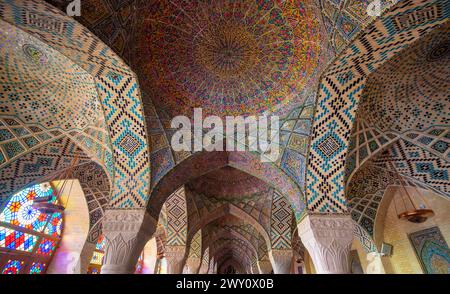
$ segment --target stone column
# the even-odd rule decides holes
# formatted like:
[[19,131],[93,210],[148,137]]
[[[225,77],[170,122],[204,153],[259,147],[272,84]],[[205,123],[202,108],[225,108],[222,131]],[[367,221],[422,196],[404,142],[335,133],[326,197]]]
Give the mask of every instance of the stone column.
[[106,244],[104,261],[101,272],[103,274],[129,274],[134,273],[136,264],[140,255],[143,250],[145,245],[156,230],[156,222],[144,209],[134,210],[106,210],[102,230],[104,235]]
[[207,274],[208,269],[209,267],[209,263],[205,261],[202,261],[200,268],[198,273],[201,274]]
[[55,190],[63,196],[66,208],[64,212],[64,233],[56,251],[46,271],[47,274],[81,274],[80,263],[84,257],[83,252],[87,238],[89,234],[89,209],[81,186],[77,180],[70,180],[65,186],[62,181],[55,182]]
[[207,274],[213,274],[214,262],[214,257],[212,257],[209,262],[209,266],[208,269]]
[[207,274],[207,270],[208,270],[207,264],[202,264],[199,270],[198,274]]
[[371,253],[367,253],[367,258],[366,256],[367,262],[366,273],[369,274],[384,274],[386,273],[383,265],[382,258],[381,254],[377,252],[369,252]]
[[252,274],[259,274],[261,273],[258,266],[258,262],[256,261],[254,261],[251,265],[251,270]]
[[298,226],[298,233],[301,239],[312,259],[318,274],[345,274],[350,273],[349,262],[349,254],[353,237],[354,223],[349,215],[336,214],[334,215],[321,215],[309,215],[302,220]]
[[215,262],[213,268],[213,274],[217,274],[218,270],[218,266],[217,262]]
[[187,269],[187,273],[190,274],[196,274],[200,271],[199,270],[201,263],[201,259],[197,257],[189,257],[186,262]]
[[269,252],[269,256],[273,267],[274,274],[288,274],[290,273],[293,255],[293,253],[292,249],[285,250],[281,250],[273,249]]
[[162,258],[158,256],[155,263],[154,274],[161,274],[161,268],[162,262]]
[[270,261],[270,260],[265,259],[267,260],[262,260],[258,261],[259,267],[262,274],[271,274],[272,270],[272,265]]
[[79,267],[79,273],[82,274],[87,274],[88,268],[94,252],[96,245],[97,244],[86,241],[81,253],[80,256],[79,264],[76,266]]
[[165,249],[165,257],[167,261],[167,273],[170,274],[182,274],[184,264],[184,260],[186,251],[186,247],[184,246],[166,246]]

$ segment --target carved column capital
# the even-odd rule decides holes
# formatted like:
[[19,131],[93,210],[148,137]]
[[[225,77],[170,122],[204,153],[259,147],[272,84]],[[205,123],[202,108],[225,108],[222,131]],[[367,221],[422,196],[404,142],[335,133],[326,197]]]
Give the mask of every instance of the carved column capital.
[[165,249],[164,254],[167,261],[167,270],[169,274],[181,274],[183,269],[185,255],[186,253],[186,246],[177,246],[169,245],[165,247]]
[[106,247],[104,261],[101,273],[107,274],[120,273],[133,273],[138,259],[147,241],[150,239],[156,228],[156,223],[152,217],[143,209],[135,210],[124,210],[107,210],[104,217],[102,231],[105,238]]
[[189,274],[197,274],[199,270],[201,263],[202,260],[200,258],[196,257],[190,257],[186,260],[187,272]]
[[147,213],[145,209],[111,209],[106,211],[103,220],[102,232],[107,233],[111,236],[122,234],[139,232],[142,234],[146,234],[150,236],[154,233],[157,225],[157,221],[156,221]]
[[271,260],[261,260],[259,261],[258,262],[259,268],[262,274],[270,274],[272,271],[272,265],[270,261]]
[[349,215],[335,214],[337,215],[309,215],[302,220],[298,226],[298,233],[302,241],[312,258],[315,266],[318,273],[326,273],[341,274],[350,272],[349,265],[349,254],[353,237],[354,223]]
[[293,257],[293,253],[292,249],[281,250],[273,249],[269,251],[269,257],[271,262],[272,262],[274,274],[289,274],[290,272]]

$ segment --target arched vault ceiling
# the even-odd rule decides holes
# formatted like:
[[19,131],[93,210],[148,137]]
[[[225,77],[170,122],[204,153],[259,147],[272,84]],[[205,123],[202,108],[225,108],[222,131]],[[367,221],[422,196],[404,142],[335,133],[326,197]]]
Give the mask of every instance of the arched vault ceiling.
[[227,166],[211,172],[188,183],[190,188],[190,189],[200,194],[213,195],[222,198],[228,198],[239,197],[269,190],[271,188],[265,182],[244,172],[228,166]]
[[[134,73],[104,44],[90,32],[65,13],[59,11],[44,1],[38,0],[0,1],[0,18],[19,29],[32,35],[56,50],[90,74],[93,79],[102,108],[105,113],[104,119],[109,131],[111,146],[110,156],[105,156],[104,161],[109,175],[112,176],[113,194],[111,198],[111,207],[144,207],[148,197],[148,186],[150,175],[148,149],[146,145],[146,131],[143,118],[140,97],[140,90]],[[46,50],[32,50],[27,50],[32,60],[45,64],[46,60],[42,54]],[[93,150],[87,153],[104,153],[92,142],[87,142],[86,146],[91,146]],[[48,116],[56,118],[63,114],[68,116],[69,109],[64,112]],[[66,76],[54,75],[53,80],[58,81]],[[82,104],[77,107],[78,111],[83,111],[86,105]],[[77,101],[76,96],[66,102]],[[69,93],[75,95],[76,89]],[[72,113],[72,121],[76,118]]]
[[245,260],[247,264],[251,265],[251,260],[257,258],[256,253],[248,244],[248,243],[243,240],[236,238],[223,237],[216,240],[210,247],[211,252],[209,253],[213,257],[219,257],[223,254],[229,253],[240,256],[241,260]]
[[358,111],[358,116],[364,118],[369,125],[376,127],[382,131],[394,131],[402,133],[409,130],[425,130],[436,125],[448,125],[450,121],[450,101],[448,80],[450,75],[450,24],[435,30],[429,35],[387,62],[370,76],[365,89],[362,95]]
[[209,242],[224,236],[233,236],[237,238],[245,239],[254,247],[255,251],[257,251],[260,234],[252,225],[243,221],[232,215],[227,215],[206,225],[203,230],[208,231]]
[[245,213],[259,223],[264,230],[268,231],[270,223],[270,207],[272,199],[272,191],[270,190],[260,193],[224,198],[218,197],[212,194],[201,194],[191,191],[189,192],[199,212],[200,220],[206,217],[219,210],[221,210],[229,204],[241,209],[241,213]]
[[[0,106],[0,168],[8,168],[8,164],[25,156],[31,152],[45,149],[53,153],[41,155],[53,156],[55,151],[45,146],[62,138],[67,137],[77,144],[90,158],[103,165],[109,164],[112,160],[109,132],[106,125],[94,78],[82,68],[61,53],[30,34],[0,19],[1,30],[0,36]],[[17,171],[16,177],[20,177],[24,171]],[[112,172],[110,167],[108,176],[112,177]]]
[[[347,188],[347,194],[349,201],[349,206],[352,218],[356,222],[368,233],[369,237],[373,237],[376,217],[380,215],[386,207],[381,205],[384,199],[387,188],[391,186],[400,186],[400,184],[407,186],[414,186],[433,191],[446,198],[449,197],[448,183],[449,179],[448,171],[450,167],[449,162],[407,141],[399,139],[377,155],[373,157],[362,166],[354,175],[350,181]],[[394,167],[398,171],[399,176],[393,171]]]
[[[188,159],[182,162],[164,176],[157,186],[153,189],[148,206],[149,212],[153,215],[157,215],[162,204],[170,194],[174,192],[177,188],[210,172],[226,166],[230,166],[240,170],[262,180],[269,185],[276,189],[290,200],[295,212],[298,217],[304,212],[304,202],[301,192],[288,176],[281,171],[276,166],[266,163],[262,163],[250,153],[246,152],[206,152],[206,151],[194,155]],[[254,193],[250,196],[244,197],[245,201],[238,201],[241,208],[245,210],[250,209],[258,214],[266,209],[268,203],[270,207],[270,202],[265,201],[266,196],[260,197],[266,192],[262,192]],[[216,208],[223,200],[218,199],[221,197],[213,197],[206,202],[205,209]],[[256,204],[261,208],[257,210],[250,208]],[[254,219],[262,221],[259,216]],[[204,206],[198,206],[199,211]]]
[[[77,21],[88,28],[106,44],[128,63],[130,59],[131,46],[127,46],[131,41],[132,33],[137,21],[135,16],[137,3],[141,1],[149,1],[147,0],[82,0],[81,11],[81,17],[75,17]],[[64,0],[45,0],[65,13],[67,5],[72,1]]]
[[96,124],[102,117],[102,109],[98,97],[94,80],[87,72],[60,53],[34,37],[1,20],[2,29],[0,35],[0,41],[2,45],[0,49],[0,83],[2,87],[1,91],[0,112],[2,116],[16,116],[29,123],[39,124],[48,129],[59,128],[65,130],[78,129],[82,130],[88,126]]
[[191,115],[193,107],[203,107],[204,111],[215,115],[235,115],[258,114],[298,102],[302,102],[301,91],[319,65],[323,37],[320,22],[313,1],[231,1],[227,0],[215,1],[199,1],[193,0],[180,2],[174,1],[145,1],[144,7],[139,7],[137,17],[141,20],[136,29],[134,48],[135,61],[132,66],[139,76],[142,86],[158,108],[164,109],[173,116],[182,114]]
[[90,160],[86,155],[73,141],[66,137],[63,137],[56,140],[26,154],[8,164],[0,169],[0,204],[14,194],[32,183],[37,183],[51,179],[61,171],[70,167],[74,157],[78,157],[80,164],[89,162]]
[[[407,52],[409,47],[435,29],[448,23],[448,14],[449,8],[448,1],[430,1],[410,0],[399,2],[373,21],[353,42],[351,46],[347,46],[322,75],[318,93],[314,120],[312,128],[307,170],[307,201],[309,210],[322,213],[347,211],[344,190],[345,166],[345,159],[348,153],[348,145],[359,101],[366,87],[366,82],[377,69],[382,68],[388,62]],[[432,10],[437,12],[432,14],[427,13]]]

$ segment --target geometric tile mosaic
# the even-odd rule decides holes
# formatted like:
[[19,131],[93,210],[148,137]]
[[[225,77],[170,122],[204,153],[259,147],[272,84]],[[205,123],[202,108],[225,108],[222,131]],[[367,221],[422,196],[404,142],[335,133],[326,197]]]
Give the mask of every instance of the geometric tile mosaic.
[[[30,0],[19,0],[12,2],[0,2],[0,11],[2,11],[2,19],[14,25],[28,33],[39,37],[42,42],[49,44],[51,43],[53,48],[72,60],[92,77],[105,117],[105,121],[111,138],[112,156],[108,157],[110,161],[108,171],[114,171],[114,178],[113,182],[114,192],[111,199],[111,206],[121,208],[144,207],[148,197],[150,170],[148,148],[144,148],[147,140],[140,99],[140,92],[134,75],[126,64],[115,55],[116,54],[85,28],[64,13],[42,1]],[[34,59],[39,62],[46,61],[45,55],[40,54],[44,58]],[[39,56],[39,54],[30,54],[30,56]],[[34,52],[32,47],[27,52]],[[124,105],[123,101],[130,102]],[[133,187],[128,189],[123,187]]]
[[[343,1],[329,0],[321,0],[319,1],[322,13],[323,20],[329,36],[329,41],[334,51],[339,52],[362,30],[375,18],[370,16],[366,12],[368,5],[373,1],[367,0],[347,0]],[[381,10],[384,10],[399,1],[397,0],[383,0],[381,3]]]
[[89,157],[72,141],[66,137],[62,137],[35,149],[30,152],[7,164],[0,169],[0,204],[5,201],[7,197],[29,185],[34,182],[41,182],[47,179],[52,180],[59,172],[72,165],[76,155],[78,158],[78,163],[82,164],[90,161]]
[[350,180],[352,176],[365,162],[371,158],[378,152],[399,138],[394,132],[382,132],[373,127],[369,127],[367,123],[362,119],[357,118],[354,125],[354,129],[350,138],[349,148],[349,152],[347,156],[346,162],[345,179],[346,183]]
[[[135,4],[136,0],[115,1],[91,0],[83,0],[82,15],[74,18],[86,27],[93,28],[92,32],[97,36],[128,63],[132,57],[130,54],[130,44],[134,35],[133,33],[134,23],[139,20],[135,17],[136,11]],[[69,1],[61,0],[45,0],[62,11],[65,11]]]
[[409,234],[409,238],[419,259],[423,269],[426,274],[449,274],[450,254],[450,250],[441,232],[438,227],[432,227]]
[[[373,157],[358,170],[349,181],[346,190],[351,217],[369,236],[373,236],[373,231],[376,220],[377,213],[385,192],[388,187],[394,185],[399,185],[401,180],[405,186],[415,186],[425,189],[430,189],[445,197],[449,197],[448,188],[448,178],[447,173],[450,167],[450,165],[432,154],[409,142],[399,138],[399,140],[387,147],[381,152]],[[401,178],[397,178],[394,173],[390,172],[394,167],[399,173]]]
[[[401,1],[401,5],[394,5],[380,17],[366,27],[367,34],[358,36],[339,56],[323,75],[319,88],[318,100],[316,114],[312,128],[312,135],[307,172],[307,204],[310,211],[325,213],[334,212],[346,212],[347,208],[344,192],[345,176],[345,159],[348,153],[348,146],[359,100],[363,92],[365,83],[368,76],[393,56],[439,25],[444,23],[450,13],[450,4],[445,1],[431,1],[407,0]],[[327,144],[328,148],[339,145],[344,146],[333,153],[327,153],[323,151],[324,140],[330,140],[331,136],[337,143]],[[403,37],[408,34],[408,39]]]
[[167,236],[167,245],[172,246],[179,246],[186,245],[187,237],[187,227],[188,225],[186,201],[184,187],[181,187],[171,195],[169,197],[165,203],[167,218],[167,228],[166,232]]
[[208,195],[204,195],[194,192],[189,189],[195,204],[201,214],[200,217],[207,215],[220,207],[230,204],[235,206],[242,210],[256,221],[261,224],[266,231],[269,231],[270,225],[271,195],[273,194],[273,190],[263,191],[246,195],[239,195],[235,197],[221,197],[209,194]]
[[409,131],[405,133],[402,137],[414,144],[441,158],[446,161],[450,160],[450,126],[433,126],[430,128],[423,131]]
[[200,229],[193,237],[189,247],[189,257],[192,258],[201,258],[201,254],[202,234]]
[[[359,114],[369,125],[377,127],[380,131],[395,131],[401,133],[411,130],[423,131],[433,126],[445,126],[450,124],[450,106],[448,94],[448,83],[450,56],[448,49],[450,26],[444,25],[430,33],[398,55],[389,60],[374,72],[368,79],[359,104]],[[429,138],[423,136],[420,140],[427,146]]]
[[440,194],[450,197],[450,188],[449,184],[450,176],[450,165],[449,161],[443,159],[405,140],[402,139],[397,141],[384,152],[374,158],[373,163],[378,166],[384,168],[389,168],[389,164],[393,164],[400,174],[417,180],[425,184]]
[[279,194],[280,193],[275,192],[273,198],[272,208],[271,215],[271,241],[273,249],[291,249],[291,231],[293,212],[289,202],[284,196]]
[[[71,173],[71,178],[78,179],[85,196],[89,212],[89,224],[90,222],[89,230],[88,241],[94,244],[101,234],[101,224],[102,218],[110,200],[111,189],[110,188],[110,181],[107,174],[102,166],[92,161],[91,162],[75,167]],[[55,177],[55,180],[64,178],[64,174]]]

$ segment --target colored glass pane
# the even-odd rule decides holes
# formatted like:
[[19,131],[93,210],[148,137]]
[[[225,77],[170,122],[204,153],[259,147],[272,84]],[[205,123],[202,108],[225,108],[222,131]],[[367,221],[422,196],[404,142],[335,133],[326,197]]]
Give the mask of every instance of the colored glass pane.
[[29,274],[42,274],[44,271],[45,265],[44,263],[34,262],[33,263],[30,269]]
[[142,272],[144,265],[144,253],[142,252],[140,256],[136,265],[136,269],[135,273],[138,274],[142,273]]
[[24,263],[23,261],[13,260],[9,260],[7,264],[5,266],[2,271],[2,274],[19,274],[23,267]]
[[3,227],[0,227],[0,247],[16,250],[29,252],[33,252],[32,251],[37,241],[38,237],[36,236],[11,229]]
[[45,229],[44,233],[50,235],[54,237],[59,237],[61,236],[62,226],[62,214],[58,212],[55,212],[51,217]]
[[102,265],[103,261],[104,253],[96,251],[94,251],[94,253],[90,263],[93,264],[98,265]]
[[105,240],[103,235],[101,235],[98,240],[97,244],[96,245],[96,249],[100,251],[104,251],[105,249]]
[[44,255],[51,255],[54,251],[56,247],[57,243],[56,241],[44,238],[39,245],[38,249],[37,249],[36,253]]
[[[61,212],[46,214],[33,207],[38,198],[41,202],[58,204],[58,198],[49,182],[28,187],[13,195],[9,198],[0,214],[0,223],[8,224],[8,226],[0,226],[0,248],[11,250],[23,251],[40,255],[39,260],[45,256],[44,262],[50,259],[56,248],[61,236],[63,223],[63,217]],[[19,273],[23,269],[25,263],[27,273],[34,274],[40,274],[45,272],[46,263],[31,259],[28,264],[22,261],[12,260],[2,271],[2,273]],[[48,235],[48,236],[39,237],[28,231],[29,230]]]
[[49,217],[32,206],[35,199],[42,198],[49,198],[47,201],[55,203],[57,200],[53,189],[49,183],[44,183],[42,184],[38,184],[23,190],[15,194],[11,197],[0,215],[0,222],[5,222],[17,226],[40,232],[44,229]]

